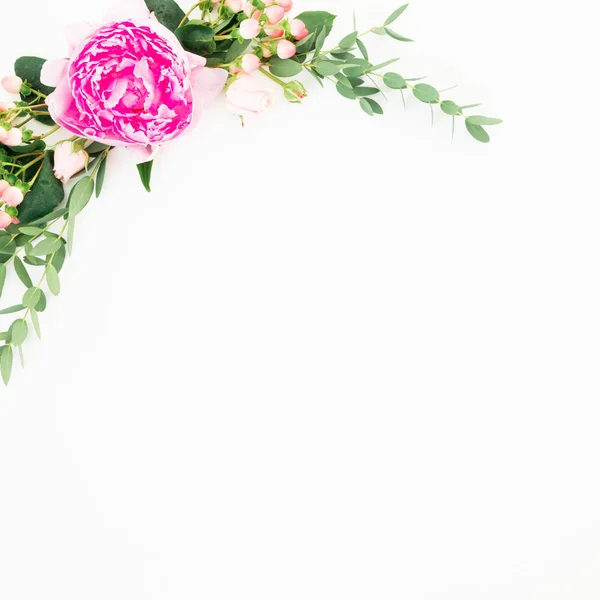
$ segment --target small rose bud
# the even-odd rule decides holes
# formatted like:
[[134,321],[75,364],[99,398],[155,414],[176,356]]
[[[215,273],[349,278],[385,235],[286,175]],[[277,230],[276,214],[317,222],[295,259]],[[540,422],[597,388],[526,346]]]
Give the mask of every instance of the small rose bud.
[[6,138],[3,143],[8,146],[17,146],[23,143],[23,139],[22,130],[18,128],[13,128],[7,132]]
[[240,34],[243,39],[253,39],[257,37],[261,30],[261,27],[257,20],[251,19],[247,19],[240,24]]
[[261,61],[257,55],[253,54],[247,54],[243,56],[241,64],[243,70],[247,73],[252,73],[257,70],[258,70],[261,65]]
[[288,59],[292,57],[296,54],[296,47],[291,41],[287,40],[280,40],[277,44],[277,54],[279,58],[284,59]]
[[279,6],[271,6],[266,9],[266,14],[268,18],[270,24],[277,24],[284,18],[285,14],[284,9]]
[[2,195],[2,201],[9,206],[15,207],[20,205],[24,198],[22,191],[16,187],[10,186]]
[[7,228],[12,222],[12,217],[6,213],[4,212],[0,212],[0,230],[3,230]]
[[54,173],[57,179],[66,184],[75,174],[80,172],[86,165],[88,161],[88,156],[86,152],[82,150],[74,151],[73,145],[67,142],[56,146],[54,157]]
[[290,23],[290,32],[293,37],[298,41],[303,39],[308,36],[309,32],[304,23],[304,22],[298,19],[293,19]]
[[3,88],[8,92],[12,94],[17,94],[20,92],[23,81],[21,78],[15,75],[10,75],[12,76],[7,76],[2,79],[1,83]]

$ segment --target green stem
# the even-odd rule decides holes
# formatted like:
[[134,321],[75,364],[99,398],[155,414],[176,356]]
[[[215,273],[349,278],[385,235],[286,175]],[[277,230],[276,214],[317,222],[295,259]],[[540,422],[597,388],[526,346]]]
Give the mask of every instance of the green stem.
[[263,67],[260,67],[259,70],[262,73],[270,79],[285,89],[288,85],[282,80],[275,76]]

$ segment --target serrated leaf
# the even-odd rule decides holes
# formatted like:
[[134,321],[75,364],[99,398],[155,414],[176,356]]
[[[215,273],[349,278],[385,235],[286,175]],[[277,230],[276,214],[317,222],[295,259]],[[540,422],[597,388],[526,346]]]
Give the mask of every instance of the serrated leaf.
[[397,9],[388,17],[384,23],[385,27],[389,25],[398,19],[408,7],[409,5],[410,4],[406,4]]
[[21,260],[18,256],[15,256],[14,261],[14,265],[15,271],[18,277],[25,286],[27,288],[31,288],[33,284],[25,266],[23,264]]
[[46,274],[46,278],[49,289],[53,295],[57,296],[60,292],[60,281],[58,273],[55,267],[51,264],[47,266]]

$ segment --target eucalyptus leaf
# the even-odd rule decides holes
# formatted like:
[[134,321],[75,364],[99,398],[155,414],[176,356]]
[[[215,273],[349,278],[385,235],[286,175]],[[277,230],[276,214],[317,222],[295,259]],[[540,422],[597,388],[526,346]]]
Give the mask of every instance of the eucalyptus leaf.
[[22,302],[25,307],[31,309],[36,307],[41,297],[41,290],[36,287],[30,287],[24,294]]
[[60,282],[58,273],[55,267],[51,264],[47,266],[46,275],[46,279],[49,289],[53,295],[57,296],[60,292]]
[[416,98],[422,102],[427,103],[435,103],[439,101],[439,92],[433,87],[427,84],[417,84],[413,89],[413,93]]
[[278,77],[293,77],[302,72],[303,68],[297,61],[290,59],[282,59],[275,57],[269,61],[269,68],[272,74]]
[[31,310],[30,308],[30,316],[34,329],[35,332],[39,340],[40,338],[41,341],[41,331],[40,327],[39,318],[37,312],[33,307]]
[[15,256],[14,260],[13,260],[15,271],[18,277],[25,286],[27,288],[31,288],[33,284],[31,279],[28,273],[26,268],[21,260],[18,256]]
[[465,124],[468,131],[473,138],[482,143],[489,143],[490,139],[489,135],[481,125],[472,124],[465,120]]
[[25,309],[25,306],[21,304],[17,304],[19,305],[14,305],[1,310],[0,311],[0,315],[3,315],[15,313],[21,311]]
[[391,24],[399,18],[408,7],[409,5],[410,4],[406,4],[397,9],[388,17],[384,23],[385,27]]
[[501,124],[503,121],[497,118],[491,118],[483,116],[470,116],[466,119],[468,123],[473,125],[486,126],[491,126]]
[[26,321],[23,319],[17,319],[12,323],[10,330],[11,339],[11,343],[16,346],[20,346],[26,339],[28,334],[28,327]]
[[91,177],[85,176],[77,182],[71,191],[69,198],[68,205],[69,214],[70,218],[74,218],[78,214],[85,208],[92,196],[94,189],[94,182]]
[[0,360],[0,369],[3,381],[4,381],[5,385],[8,385],[11,376],[13,361],[13,353],[11,345],[7,345],[2,347],[2,354]]

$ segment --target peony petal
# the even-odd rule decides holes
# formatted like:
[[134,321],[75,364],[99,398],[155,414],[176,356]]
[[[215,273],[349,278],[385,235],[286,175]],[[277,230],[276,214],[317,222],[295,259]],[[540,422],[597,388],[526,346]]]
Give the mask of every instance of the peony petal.
[[207,59],[205,58],[189,52],[186,52],[187,57],[192,68],[199,67],[203,67],[207,64]]
[[43,66],[41,71],[40,78],[41,83],[50,87],[57,87],[61,81],[66,77],[68,64],[68,59],[64,58],[57,58],[46,61]]
[[221,92],[227,80],[228,74],[226,70],[218,68],[195,68],[192,72],[192,85],[195,102],[199,102],[202,106],[206,106],[216,98]]
[[66,36],[69,47],[69,54],[71,54],[82,44],[100,27],[89,22],[79,22],[67,26],[66,31]]
[[137,164],[148,162],[154,159],[158,153],[160,149],[159,145],[153,146],[149,145],[145,146],[127,146],[126,149],[129,155],[135,162]]

